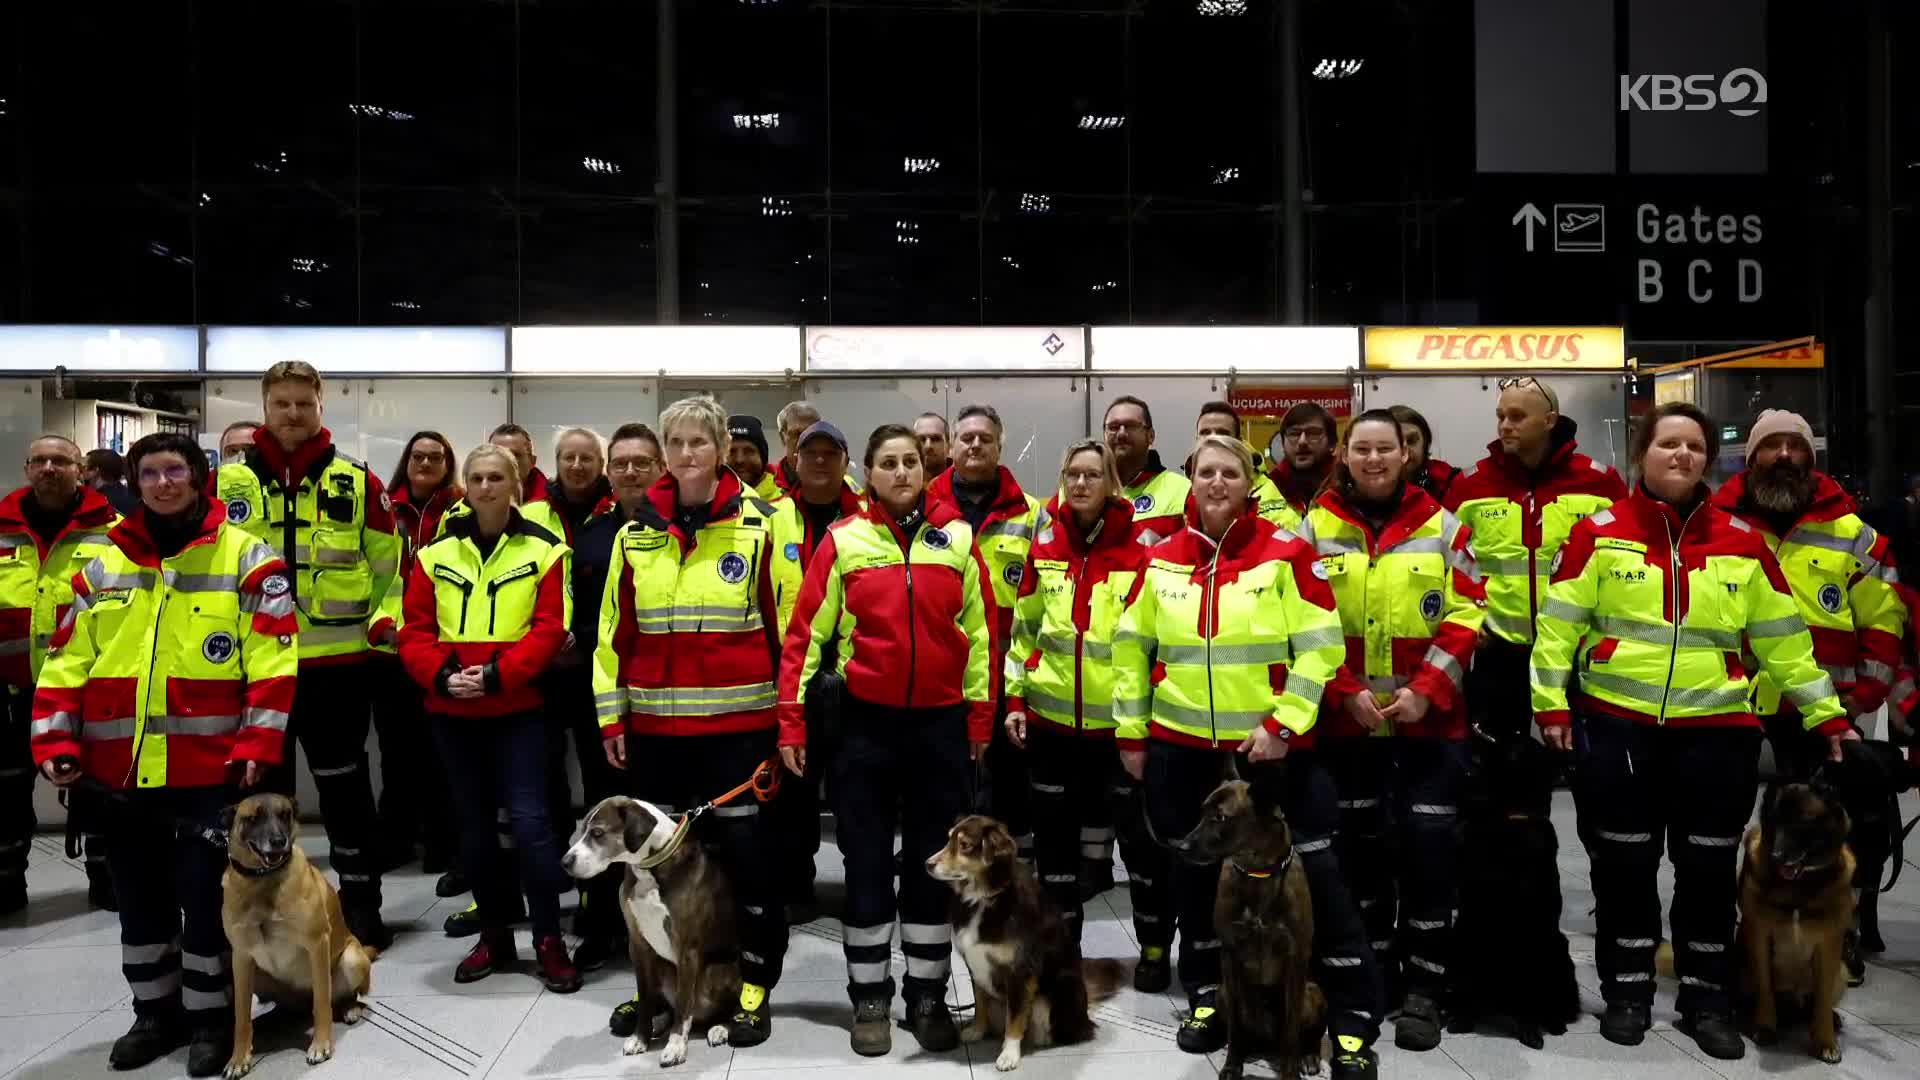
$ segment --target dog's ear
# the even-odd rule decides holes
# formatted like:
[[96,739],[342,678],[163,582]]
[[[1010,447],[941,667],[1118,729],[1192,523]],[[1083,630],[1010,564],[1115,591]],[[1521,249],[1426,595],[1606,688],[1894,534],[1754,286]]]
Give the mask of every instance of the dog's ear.
[[1253,812],[1260,817],[1280,816],[1284,796],[1285,774],[1286,761],[1281,761],[1256,767],[1248,770],[1248,795]]
[[651,814],[640,807],[631,805],[623,808],[624,820],[623,841],[628,852],[637,854],[641,852],[654,827]]
[[238,804],[223,807],[216,820],[217,828],[224,833],[231,833],[237,816]]
[[1006,828],[997,822],[983,830],[987,859],[996,862],[1017,857],[1017,845]]
[[1770,828],[1777,806],[1782,783],[1776,780],[1768,782],[1763,790],[1759,816],[1759,820],[1763,828]]

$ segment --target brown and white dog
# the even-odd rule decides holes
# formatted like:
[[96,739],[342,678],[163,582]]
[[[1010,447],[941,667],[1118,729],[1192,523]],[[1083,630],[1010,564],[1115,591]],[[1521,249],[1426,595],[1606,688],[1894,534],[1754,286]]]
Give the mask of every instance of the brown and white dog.
[[1129,976],[1119,960],[1082,961],[1078,944],[1060,913],[1046,897],[1031,869],[1017,859],[1015,843],[1004,824],[975,814],[963,819],[950,830],[947,846],[926,861],[928,874],[949,884],[956,894],[951,916],[955,944],[969,970],[977,999],[973,1019],[960,1035],[964,1042],[977,1041],[998,1030],[1004,1036],[995,1067],[1006,1072],[1020,1067],[1023,1040],[1036,1049],[1091,1040],[1096,1027],[1089,1015],[1090,1002],[1109,998]]
[[363,946],[346,927],[338,893],[295,843],[297,812],[294,801],[274,793],[245,798],[222,823],[228,834],[229,867],[223,877],[223,925],[232,950],[234,1021],[233,1051],[222,1075],[228,1080],[244,1076],[254,1067],[252,1009],[255,996],[285,1007],[311,1007],[314,1031],[305,1060],[316,1065],[332,1057],[335,1009],[343,1023],[352,1025],[363,1015],[359,998],[370,991],[370,968],[379,951]]
[[639,867],[673,846],[677,821],[649,803],[618,795],[597,803],[577,829],[561,862],[568,873],[583,881],[616,864],[627,865],[620,895],[638,987],[636,1031],[623,1045],[623,1055],[638,1055],[646,1050],[657,1006],[664,1000],[679,1023],[671,1028],[659,1062],[664,1068],[686,1061],[690,1031],[696,1019],[709,1023],[706,1036],[709,1046],[725,1045],[728,1019],[742,982],[737,959],[716,959],[739,956],[732,890],[721,868],[704,854],[697,840],[689,837],[663,861],[647,870]]

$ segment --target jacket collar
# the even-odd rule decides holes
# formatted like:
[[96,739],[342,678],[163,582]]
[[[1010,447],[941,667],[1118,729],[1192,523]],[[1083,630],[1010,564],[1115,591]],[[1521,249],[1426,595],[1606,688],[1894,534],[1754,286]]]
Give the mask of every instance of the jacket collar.
[[1714,508],[1711,503],[1711,490],[1703,482],[1698,489],[1700,500],[1690,515],[1684,518],[1676,507],[1649,494],[1643,484],[1636,484],[1625,501],[1615,504],[1616,509],[1633,516],[1652,537],[1663,540],[1668,537],[1697,541],[1706,539],[1710,532]]
[[1083,556],[1094,549],[1134,543],[1132,536],[1132,524],[1134,513],[1131,503],[1119,496],[1110,496],[1102,511],[1097,537],[1090,543],[1078,523],[1074,512],[1057,493],[1046,505],[1045,511],[1053,529],[1061,536],[1072,553]]
[[[1541,477],[1564,470],[1577,450],[1577,423],[1569,417],[1561,416],[1550,435],[1549,450],[1538,471]],[[1507,453],[1498,438],[1488,444],[1489,462],[1497,469],[1514,479],[1523,482],[1532,478],[1533,471],[1517,458]]]
[[416,502],[411,494],[410,486],[403,485],[399,491],[391,494],[391,499],[395,506],[409,507],[424,514],[442,510],[453,502],[463,498],[463,492],[455,485],[449,484],[432,491],[424,502]]
[[309,475],[332,459],[335,449],[329,429],[323,427],[316,435],[290,454],[285,449],[264,425],[254,431],[255,451],[258,455],[259,461],[271,478],[292,483]]
[[1360,529],[1368,536],[1376,551],[1390,547],[1430,519],[1441,508],[1431,495],[1410,481],[1402,485],[1401,498],[1376,537],[1372,527],[1347,493],[1339,488],[1328,489],[1314,501],[1343,521]]
[[1129,480],[1123,477],[1123,484],[1125,488],[1130,489],[1142,486],[1150,482],[1166,470],[1158,451],[1150,448],[1145,464],[1137,476]]
[[[964,522],[962,515],[952,506],[935,502],[923,494],[921,504],[924,527],[944,528],[957,521]],[[878,499],[869,499],[855,513],[877,526],[892,533],[897,537],[904,538],[891,514]]]
[[[157,567],[162,563],[152,537],[148,521],[151,512],[143,506],[138,511],[122,520],[109,531],[109,539],[138,565],[145,567]],[[227,519],[225,505],[216,500],[208,499],[208,506],[197,535],[186,544],[187,548],[214,540]]]
[[[719,521],[735,516],[742,501],[743,489],[738,477],[729,469],[722,467],[719,472],[713,495],[708,506],[708,521]],[[674,520],[678,507],[678,481],[671,472],[666,472],[648,491],[649,504],[658,516],[670,524]]]
[[535,467],[531,471],[523,484],[521,504],[526,505],[534,502],[551,501],[549,479],[539,468]]
[[[115,512],[101,492],[81,484],[78,502],[72,513],[68,528],[79,527],[83,528],[105,525],[113,520]],[[6,495],[0,502],[0,527],[27,528],[25,501],[34,497],[30,486],[23,486]]]
[[[1858,512],[1857,503],[1830,475],[1815,470],[1816,483],[1815,494],[1807,509],[1799,515],[1796,522],[1827,522]],[[1715,507],[1755,524],[1770,528],[1759,508],[1744,505],[1751,469],[1732,476],[1714,494],[1711,501]]]
[[[445,529],[445,534],[464,540],[472,540],[477,533],[477,514],[473,513],[469,507],[470,512],[448,519]],[[502,533],[502,538],[527,531],[527,523],[519,507],[510,508],[508,521]]]
[[1232,559],[1244,551],[1255,541],[1256,535],[1260,532],[1259,525],[1265,521],[1257,515],[1257,505],[1250,496],[1240,516],[1231,523],[1224,537],[1224,545],[1218,544],[1204,533],[1201,525],[1196,498],[1190,493],[1185,508],[1184,519],[1189,531],[1208,552],[1219,546],[1220,559]]
[[[989,513],[995,517],[1016,516],[1026,510],[1025,496],[1013,474],[1004,466],[997,466],[997,487]],[[944,471],[928,485],[926,496],[928,504],[949,504],[957,509],[959,504],[954,489],[956,470],[951,467]]]

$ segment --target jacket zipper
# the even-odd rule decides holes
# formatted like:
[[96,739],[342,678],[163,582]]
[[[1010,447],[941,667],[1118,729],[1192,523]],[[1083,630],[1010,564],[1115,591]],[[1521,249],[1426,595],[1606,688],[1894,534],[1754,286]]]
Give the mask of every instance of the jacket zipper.
[[1213,674],[1211,659],[1211,645],[1219,624],[1217,605],[1217,570],[1219,558],[1223,552],[1225,540],[1230,536],[1232,528],[1237,524],[1237,520],[1231,523],[1218,542],[1208,569],[1208,588],[1206,605],[1204,613],[1206,623],[1202,628],[1205,645],[1207,688],[1208,686],[1210,741],[1213,748],[1219,748]]
[[152,634],[148,643],[149,667],[146,680],[136,687],[136,721],[139,727],[139,734],[129,766],[126,782],[123,786],[135,788],[139,787],[137,773],[140,767],[142,750],[147,733],[148,708],[147,704],[157,663],[158,634],[169,593],[164,583],[165,565],[163,559],[156,570],[160,577],[158,583],[160,600],[155,612]]
[[1541,535],[1531,544],[1526,543],[1526,532],[1536,510],[1536,493],[1531,487],[1527,494],[1522,525],[1523,536],[1522,540],[1527,552],[1529,595],[1529,615],[1530,637],[1537,636],[1538,601],[1537,588],[1537,555],[1539,543],[1543,542],[1544,528],[1542,524],[1538,531]]
[[[1666,719],[1666,711],[1671,692],[1672,682],[1677,664],[1677,655],[1681,624],[1684,613],[1681,609],[1682,581],[1678,556],[1679,538],[1674,535],[1670,522],[1663,513],[1662,522],[1669,538],[1670,586],[1673,592],[1672,624],[1673,628],[1672,644],[1669,654],[1669,669],[1663,689],[1663,694],[1658,717],[1658,724],[1664,726]],[[1687,523],[1691,521],[1692,512],[1682,524],[1681,533],[1683,537]],[[1696,507],[1693,513],[1697,513],[1700,508]]]
[[[1074,665],[1075,719],[1076,731],[1084,731],[1084,708],[1083,663],[1085,631],[1079,627],[1075,619],[1076,631]],[[1084,602],[1089,608],[1087,622],[1091,624],[1090,601],[1090,583],[1091,559],[1090,554],[1077,569],[1074,608],[1076,613]]]
[[913,708],[913,687],[914,677],[917,666],[917,635],[914,631],[914,622],[915,610],[913,580],[910,555],[911,544],[903,553],[903,567],[906,587],[907,609],[907,628],[909,644],[909,662],[903,708]]

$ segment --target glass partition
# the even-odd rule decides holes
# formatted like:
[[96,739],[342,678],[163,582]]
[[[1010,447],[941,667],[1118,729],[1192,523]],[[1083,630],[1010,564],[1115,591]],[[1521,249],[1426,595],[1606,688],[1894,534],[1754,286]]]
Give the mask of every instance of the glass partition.
[[868,435],[878,425],[889,422],[910,425],[914,418],[924,412],[933,411],[949,417],[946,379],[931,376],[915,378],[861,378],[811,379],[804,382],[806,398],[818,405],[824,418],[841,428],[848,438],[852,472],[864,482],[865,472],[861,464]]
[[[361,455],[384,482],[390,477],[409,438],[418,430],[434,430],[448,436],[456,455],[455,469],[468,451],[486,441],[493,429],[510,418],[508,387],[505,379],[458,379],[436,380],[379,379],[353,381],[360,401]],[[536,445],[544,460],[544,450]]]
[[6,474],[17,477],[23,475],[28,450],[33,440],[43,431],[42,406],[42,385],[39,379],[0,379],[0,468],[22,470]]
[[948,417],[956,417],[969,403],[991,404],[1001,416],[1004,425],[1002,464],[1012,471],[1026,493],[1043,500],[1050,499],[1057,489],[1060,459],[1066,447],[1087,434],[1088,379],[1085,375],[1037,377],[976,377],[958,376],[948,377]]
[[552,443],[560,431],[580,425],[607,436],[624,423],[637,422],[657,426],[660,403],[657,378],[642,375],[612,378],[522,378],[513,383],[511,418],[529,430],[544,463],[551,454]]
[[[1170,376],[1127,376],[1093,375],[1089,405],[1090,432],[1102,432],[1106,408],[1119,396],[1134,396],[1148,403],[1155,428],[1155,448],[1167,468],[1180,470],[1191,447],[1200,407],[1206,402],[1228,399],[1232,381],[1225,372],[1211,375],[1205,374]],[[1263,382],[1285,382],[1284,376],[1262,377]]]

